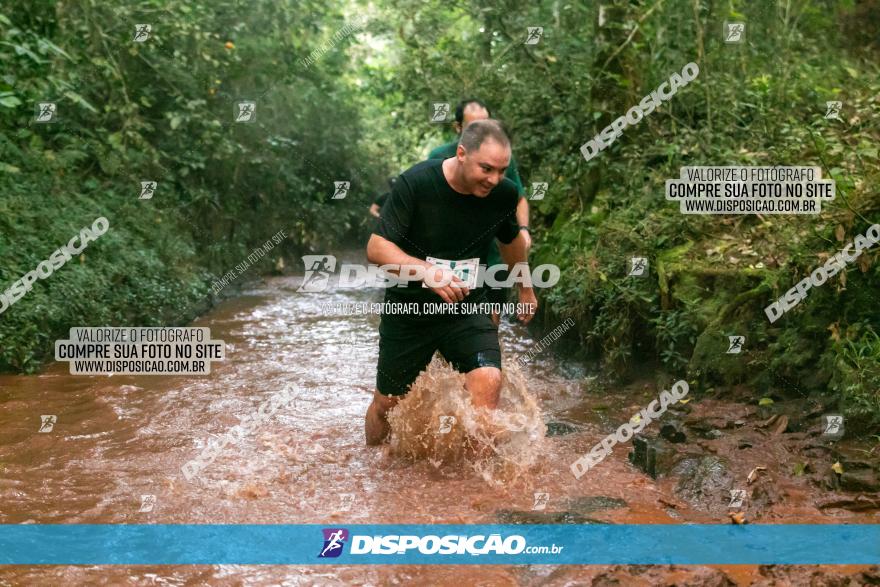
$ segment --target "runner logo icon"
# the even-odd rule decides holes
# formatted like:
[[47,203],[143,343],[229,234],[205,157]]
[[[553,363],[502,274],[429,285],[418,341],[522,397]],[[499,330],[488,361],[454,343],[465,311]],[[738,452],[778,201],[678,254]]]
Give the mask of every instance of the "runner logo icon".
[[319,292],[323,291],[327,288],[330,276],[336,267],[336,260],[335,256],[329,255],[304,255],[302,258],[306,271],[302,285],[296,290],[299,292]]
[[344,544],[349,539],[349,532],[347,529],[335,528],[322,529],[324,537],[323,548],[318,558],[336,558],[342,553]]

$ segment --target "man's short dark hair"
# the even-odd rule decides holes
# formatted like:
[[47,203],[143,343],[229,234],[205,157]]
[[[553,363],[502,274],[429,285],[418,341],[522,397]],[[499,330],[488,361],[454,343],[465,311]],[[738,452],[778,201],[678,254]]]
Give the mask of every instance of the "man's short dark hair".
[[455,110],[455,119],[460,125],[463,123],[464,109],[470,104],[477,104],[483,108],[486,109],[490,119],[491,117],[491,112],[484,102],[477,98],[469,98],[458,103]]
[[485,140],[490,139],[495,141],[504,146],[510,147],[510,139],[503,125],[500,121],[492,119],[476,120],[468,125],[462,132],[459,143],[469,152],[474,152],[478,150]]

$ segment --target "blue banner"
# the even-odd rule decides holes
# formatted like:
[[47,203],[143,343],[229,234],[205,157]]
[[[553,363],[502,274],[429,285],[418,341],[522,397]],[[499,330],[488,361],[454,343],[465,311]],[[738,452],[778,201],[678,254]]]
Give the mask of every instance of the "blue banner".
[[64,524],[60,525],[0,525],[0,564],[80,564],[87,565],[197,564],[677,564],[880,564],[880,525],[477,525],[94,525]]

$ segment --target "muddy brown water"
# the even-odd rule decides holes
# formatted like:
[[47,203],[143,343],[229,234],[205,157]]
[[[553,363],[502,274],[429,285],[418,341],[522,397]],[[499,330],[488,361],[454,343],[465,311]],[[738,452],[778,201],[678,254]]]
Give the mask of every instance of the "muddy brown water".
[[[643,381],[611,391],[599,387],[586,366],[543,352],[521,370],[529,394],[538,404],[543,420],[569,434],[552,434],[537,443],[532,465],[509,482],[492,483],[467,463],[438,465],[429,459],[412,461],[390,453],[389,447],[365,447],[362,421],[374,387],[378,342],[378,315],[323,315],[325,303],[379,301],[379,290],[335,290],[322,294],[297,293],[300,277],[274,277],[251,285],[192,324],[211,328],[212,338],[226,341],[227,360],[213,363],[210,376],[70,376],[67,363],[53,363],[36,376],[0,376],[0,523],[325,524],[486,523],[574,521],[616,523],[731,523],[717,508],[688,502],[675,493],[675,478],[653,480],[627,463],[630,444],[620,448],[578,481],[568,469],[571,463],[658,394],[653,385]],[[1,585],[347,585],[351,584],[486,585],[699,585],[802,584],[815,574],[856,586],[865,567],[649,566],[325,566],[209,566],[61,566],[0,568]],[[784,495],[755,515],[768,523],[879,523],[878,511],[818,510],[821,488],[781,470],[795,458],[779,439],[773,436],[750,452],[733,456],[738,443],[721,439],[711,449],[736,461],[735,477],[769,461],[777,494]],[[302,391],[294,403],[227,448],[190,483],[181,475],[180,467],[199,453],[209,439],[222,436],[290,382]],[[536,342],[524,326],[502,321],[500,335],[506,361],[528,351]],[[712,416],[746,417],[741,403],[708,402]],[[42,414],[58,416],[52,433],[38,433]],[[544,510],[532,509],[538,492],[550,494]],[[152,511],[141,512],[142,495],[156,495]]]

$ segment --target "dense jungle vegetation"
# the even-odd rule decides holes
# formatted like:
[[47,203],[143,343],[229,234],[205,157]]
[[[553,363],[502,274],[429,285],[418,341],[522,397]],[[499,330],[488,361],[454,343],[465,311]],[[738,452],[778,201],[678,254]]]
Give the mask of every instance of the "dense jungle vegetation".
[[[289,236],[250,276],[271,270],[283,253],[293,271],[301,271],[298,253],[362,247],[370,228],[366,208],[387,179],[423,159],[431,148],[454,137],[450,126],[429,123],[428,102],[478,96],[509,126],[524,185],[547,181],[548,196],[532,203],[533,263],[556,263],[563,272],[559,285],[541,293],[543,325],[551,329],[569,316],[576,321],[569,342],[621,380],[645,364],[699,383],[701,389],[745,383],[760,397],[831,396],[862,430],[880,424],[880,265],[873,249],[771,325],[762,309],[880,218],[880,2],[822,0],[607,0],[603,2],[386,0],[379,3],[328,1],[146,0],[128,3],[79,0],[29,2],[10,0],[0,6],[0,287],[4,290],[100,215],[110,220],[110,231],[0,316],[0,371],[34,371],[51,356],[53,342],[74,325],[181,325],[211,306],[211,282],[282,228]],[[837,198],[816,215],[685,215],[664,198],[664,181],[693,165],[815,165],[836,182]],[[689,61],[699,64],[699,77],[589,162],[578,148]],[[649,279],[626,278],[626,261],[635,254],[649,258]],[[746,22],[745,43],[724,43],[723,22]],[[245,99],[257,104],[254,124],[236,123],[234,105]],[[35,109],[40,102],[57,103],[56,123],[35,123]],[[746,335],[743,355],[726,355],[727,335]],[[351,181],[350,197],[333,200],[333,181]],[[527,27],[543,26],[541,42],[525,45]],[[840,119],[825,118],[828,100],[843,102]],[[142,181],[158,182],[152,199],[139,199]],[[149,39],[135,42],[136,24],[150,23]]]

